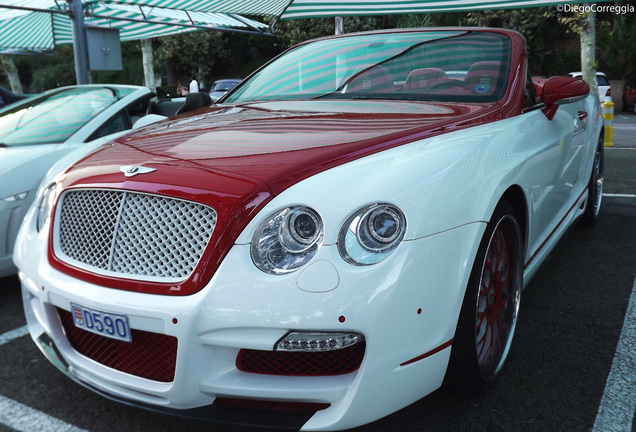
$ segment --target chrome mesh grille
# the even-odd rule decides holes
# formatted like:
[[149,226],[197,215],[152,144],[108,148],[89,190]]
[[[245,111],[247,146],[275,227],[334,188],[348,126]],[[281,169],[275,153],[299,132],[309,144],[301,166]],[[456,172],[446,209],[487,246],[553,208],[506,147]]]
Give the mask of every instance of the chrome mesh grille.
[[192,202],[147,194],[107,190],[85,189],[66,191],[61,198],[55,230],[55,252],[60,259],[76,266],[102,274],[125,276],[135,276],[139,279],[172,281],[185,279],[190,275],[198,263],[215,227],[217,213],[210,207]]

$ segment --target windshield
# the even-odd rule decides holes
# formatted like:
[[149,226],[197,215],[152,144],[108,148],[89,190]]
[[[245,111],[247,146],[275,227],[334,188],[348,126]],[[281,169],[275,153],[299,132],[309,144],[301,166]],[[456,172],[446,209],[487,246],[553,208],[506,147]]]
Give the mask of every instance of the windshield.
[[496,101],[502,98],[507,88],[511,50],[510,38],[502,34],[485,32],[437,31],[433,32],[409,32],[394,34],[369,34],[322,40],[297,47],[276,59],[236,89],[226,98],[225,103],[271,100],[303,100],[321,98],[354,99],[395,99],[474,102]]
[[118,100],[114,90],[101,87],[81,87],[68,89],[51,94],[46,97],[33,100],[30,104],[17,107],[0,117],[0,142],[6,146],[27,145],[64,142],[83,126]]

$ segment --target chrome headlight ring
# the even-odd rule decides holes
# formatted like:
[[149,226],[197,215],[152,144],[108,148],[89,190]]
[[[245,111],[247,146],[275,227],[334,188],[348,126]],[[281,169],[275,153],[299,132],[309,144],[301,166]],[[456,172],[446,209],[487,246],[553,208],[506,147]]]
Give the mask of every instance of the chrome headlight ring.
[[406,232],[406,218],[403,212],[396,206],[384,203],[377,203],[360,209],[350,216],[341,229],[338,238],[338,251],[343,259],[350,264],[360,266],[376,264],[387,258],[397,247],[402,241]]
[[266,218],[257,228],[252,238],[250,252],[254,264],[263,272],[274,275],[286,274],[297,270],[311,260],[316,253],[324,237],[324,227],[321,217],[313,209],[303,206],[292,206],[280,210]]
[[[324,237],[324,224],[318,213],[307,206],[289,206],[272,214],[259,224],[253,235],[250,245],[250,255],[256,267],[267,274],[278,275],[290,273],[299,269],[306,264],[315,256]],[[342,258],[351,265],[362,266],[377,264],[390,256],[403,240],[406,233],[406,216],[397,206],[385,203],[377,203],[362,208],[351,215],[339,231],[337,247]]]

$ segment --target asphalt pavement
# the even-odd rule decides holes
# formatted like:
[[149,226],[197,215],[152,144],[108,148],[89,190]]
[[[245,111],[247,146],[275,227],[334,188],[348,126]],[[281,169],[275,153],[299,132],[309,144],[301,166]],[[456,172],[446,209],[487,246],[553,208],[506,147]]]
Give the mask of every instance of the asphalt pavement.
[[614,134],[614,146],[618,148],[636,148],[636,114],[632,111],[628,112],[619,112],[615,113],[613,122]]
[[[497,385],[483,396],[464,396],[441,390],[388,417],[354,430],[358,432],[454,431],[491,432],[634,431],[636,394],[636,343],[634,331],[634,309],[636,282],[636,115],[632,113],[616,114],[614,125],[614,147],[606,148],[604,197],[599,223],[591,229],[575,228],[560,244],[523,293],[519,321],[506,369]],[[25,323],[17,277],[0,278],[0,432],[19,430],[91,432],[135,431],[246,432],[250,430],[175,418],[119,404],[92,393],[71,381],[46,361],[24,330]],[[377,397],[390,398],[390,393]],[[631,304],[631,316],[626,314]]]

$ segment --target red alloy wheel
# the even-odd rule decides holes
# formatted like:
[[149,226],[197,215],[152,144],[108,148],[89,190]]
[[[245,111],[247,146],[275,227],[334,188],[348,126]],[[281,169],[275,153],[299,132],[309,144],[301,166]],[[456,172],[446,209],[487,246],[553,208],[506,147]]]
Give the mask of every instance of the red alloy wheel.
[[519,270],[515,268],[515,249],[518,238],[515,234],[517,228],[516,221],[508,217],[503,217],[500,221],[491,239],[485,258],[477,298],[475,330],[475,345],[478,363],[481,374],[485,377],[497,374],[502,365],[509,348],[517,318],[520,292],[515,285],[516,281],[516,274]]
[[447,385],[472,392],[483,392],[494,384],[499,376],[506,360],[512,341],[519,311],[520,297],[523,284],[523,237],[519,218],[514,208],[504,200],[497,206],[481,240],[471,272],[461,309],[445,381]]

